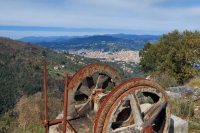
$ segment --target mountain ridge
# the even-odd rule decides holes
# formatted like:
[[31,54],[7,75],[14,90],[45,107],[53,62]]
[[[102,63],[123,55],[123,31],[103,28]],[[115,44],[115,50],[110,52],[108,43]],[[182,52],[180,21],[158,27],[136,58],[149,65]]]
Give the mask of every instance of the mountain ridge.
[[95,51],[110,52],[117,52],[123,50],[130,50],[134,51],[137,50],[137,51],[142,49],[144,45],[148,42],[155,42],[159,40],[160,36],[154,35],[138,35],[120,34],[115,34],[111,35],[97,35],[89,36],[73,37],[69,38],[65,37],[58,38],[51,41],[40,40],[41,42],[34,43],[36,44],[46,48],[49,48],[58,51],[68,51],[89,50]]
[[158,39],[162,36],[160,35],[145,35],[129,34],[125,34],[122,33],[118,34],[113,34],[97,35],[92,35],[76,36],[49,36],[47,37],[43,36],[35,37],[37,36],[32,36],[24,37],[16,40],[19,40],[25,42],[32,43],[47,42],[54,42],[66,40],[76,38],[85,38],[95,36],[108,36],[116,38],[125,39],[148,39],[153,38]]

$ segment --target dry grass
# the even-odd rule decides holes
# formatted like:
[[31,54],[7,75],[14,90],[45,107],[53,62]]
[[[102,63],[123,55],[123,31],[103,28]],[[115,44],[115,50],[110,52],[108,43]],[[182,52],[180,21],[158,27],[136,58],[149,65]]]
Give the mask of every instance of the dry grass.
[[196,78],[191,79],[186,85],[190,86],[194,88],[198,87],[199,89],[200,87],[200,77],[196,77]]
[[[44,131],[44,129],[42,125],[42,122],[44,118],[44,103],[41,92],[34,95],[27,97],[28,96],[23,96],[16,105],[15,110],[17,111],[18,115],[17,122],[18,120],[18,127],[15,127],[16,130],[13,131],[16,133],[26,132],[35,133],[39,133]],[[60,100],[54,97],[48,97],[48,109],[49,120],[55,119],[56,116],[60,113],[62,108],[62,103],[61,105]]]
[[198,113],[195,112],[194,108],[195,107],[193,106],[200,105],[200,101],[196,102],[187,102],[187,103],[182,99],[170,99],[170,106],[171,114],[173,114],[179,117],[182,116],[184,116],[184,118],[187,122],[188,120],[189,126],[189,133],[200,133],[200,118],[198,114]]

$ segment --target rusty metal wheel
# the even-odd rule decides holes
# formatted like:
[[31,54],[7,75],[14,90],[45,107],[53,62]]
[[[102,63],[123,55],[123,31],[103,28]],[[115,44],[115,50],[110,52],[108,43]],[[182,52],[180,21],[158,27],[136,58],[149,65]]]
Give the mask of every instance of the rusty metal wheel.
[[121,78],[118,72],[113,68],[107,65],[98,63],[94,63],[96,64],[91,64],[86,66],[81,69],[76,73],[74,75],[69,82],[68,87],[68,110],[67,108],[68,119],[72,119],[80,116],[84,116],[88,111],[92,109],[94,105],[92,99],[93,101],[93,96],[98,92],[102,92],[106,93],[110,91],[111,88],[112,90],[112,86],[114,87],[120,84],[121,82]]
[[168,133],[170,121],[170,111],[167,97],[165,91],[156,83],[152,81],[140,78],[136,78],[127,81],[121,84],[114,89],[112,91],[104,100],[96,116],[95,120],[94,129],[94,133],[117,133],[121,132],[150,133],[156,132],[161,133]]

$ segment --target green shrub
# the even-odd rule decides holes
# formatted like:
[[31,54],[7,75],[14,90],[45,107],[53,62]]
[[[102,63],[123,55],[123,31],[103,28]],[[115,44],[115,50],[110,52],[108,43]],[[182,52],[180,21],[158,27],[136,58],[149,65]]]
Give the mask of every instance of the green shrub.
[[184,115],[184,117],[193,117],[194,115],[194,110],[193,105],[194,104],[190,103],[181,102],[179,106],[180,110],[180,114],[179,112],[180,115]]
[[184,116],[185,119],[189,119],[193,117],[194,117],[194,107],[193,109],[194,104],[191,102],[186,102],[185,100],[179,99],[170,99],[170,107],[171,113],[177,116],[185,115]]
[[187,84],[188,86],[195,87],[200,87],[200,77],[196,77],[196,78],[190,80]]
[[151,79],[153,80],[162,86],[164,89],[170,87],[178,86],[177,80],[173,77],[166,73],[154,72],[152,73],[151,74]]

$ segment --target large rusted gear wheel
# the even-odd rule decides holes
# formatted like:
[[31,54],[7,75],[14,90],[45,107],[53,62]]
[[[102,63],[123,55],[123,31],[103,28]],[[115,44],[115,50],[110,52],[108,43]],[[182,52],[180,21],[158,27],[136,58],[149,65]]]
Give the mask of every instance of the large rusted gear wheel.
[[[114,87],[120,84],[121,82],[121,78],[119,73],[113,68],[107,65],[98,63],[94,63],[96,64],[91,64],[86,66],[81,69],[76,73],[74,75],[69,82],[68,87],[68,104],[67,111],[68,119],[72,119],[77,117],[84,116],[87,112],[88,114],[88,110],[91,110],[92,106],[94,106],[92,102],[93,98],[92,96],[96,94],[97,91],[107,93],[110,91],[108,87],[110,83]],[[82,104],[80,103],[83,102]]]
[[[122,132],[147,133],[168,133],[170,124],[170,110],[167,97],[165,91],[156,83],[152,81],[140,78],[136,78],[127,81],[121,84],[114,89],[112,91],[104,100],[96,116],[93,131],[94,129],[94,133],[117,133]],[[147,104],[148,100],[151,102]],[[144,109],[144,105],[146,106]]]

